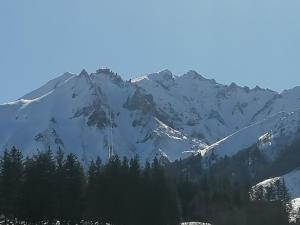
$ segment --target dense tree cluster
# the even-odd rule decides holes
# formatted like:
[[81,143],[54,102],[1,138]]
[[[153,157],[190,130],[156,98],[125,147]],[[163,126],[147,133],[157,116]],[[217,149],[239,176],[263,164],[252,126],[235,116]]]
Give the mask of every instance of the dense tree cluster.
[[91,162],[86,175],[81,164],[73,153],[66,156],[60,149],[55,155],[51,151],[41,152],[29,158],[24,159],[20,151],[14,148],[9,151],[5,151],[1,161],[0,186],[0,211],[8,221],[25,221],[29,223],[37,223],[43,221],[68,223],[75,224],[82,220],[105,223],[127,225],[155,225],[179,224],[180,218],[179,200],[175,188],[167,178],[157,159],[151,164],[147,163],[145,168],[141,168],[138,158],[120,160],[117,156],[112,157],[108,163],[103,165],[100,159]]
[[65,155],[61,150],[55,153],[48,150],[24,159],[19,149],[13,148],[5,151],[1,159],[0,170],[0,213],[4,216],[6,221],[17,223],[21,221],[32,224],[44,222],[54,223],[58,220],[64,224],[76,224],[84,221],[90,223],[125,225],[177,225],[182,221],[198,221],[209,222],[216,225],[248,225],[288,224],[288,212],[282,200],[276,199],[270,202],[263,199],[258,199],[250,202],[249,195],[249,183],[237,181],[229,178],[216,176],[210,172],[206,172],[196,179],[185,173],[172,173],[164,168],[157,159],[141,167],[137,157],[129,160],[125,158],[121,160],[118,156],[114,156],[104,165],[99,158],[91,163],[85,170],[74,154]]
[[142,225],[151,225],[156,224],[167,225],[178,224],[180,219],[179,202],[176,191],[169,180],[165,177],[162,167],[159,165],[158,160],[154,160],[152,164],[147,163],[144,169],[141,169],[138,158],[134,158],[129,161],[125,158],[121,161],[116,155],[104,166],[98,158],[95,162],[92,161],[88,172],[88,176],[86,217],[88,220],[101,221],[114,224]]
[[250,194],[251,198],[255,200],[275,201],[282,201],[286,204],[289,204],[290,200],[290,196],[287,188],[285,184],[284,178],[280,179],[276,179],[272,185],[269,185],[264,187],[261,185],[259,185],[251,189]]

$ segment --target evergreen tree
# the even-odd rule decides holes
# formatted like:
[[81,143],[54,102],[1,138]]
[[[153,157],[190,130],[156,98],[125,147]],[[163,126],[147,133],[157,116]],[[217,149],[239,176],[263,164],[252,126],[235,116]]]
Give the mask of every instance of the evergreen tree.
[[131,189],[129,177],[129,162],[127,158],[125,157],[124,157],[122,162],[121,169],[121,177],[120,184],[121,182],[120,193],[121,191],[120,206],[121,212],[120,216],[122,219],[121,223],[124,225],[129,225],[131,220],[130,219],[131,211],[132,209],[131,204],[132,206],[131,199],[132,201],[131,194]]
[[23,157],[21,152],[14,147],[9,151],[5,150],[2,159],[1,157],[0,174],[0,193],[1,211],[5,217],[9,217],[11,219],[15,218],[17,213],[17,200],[20,190],[21,185],[22,187],[23,175]]
[[167,179],[164,173],[163,169],[159,163],[159,161],[155,158],[152,165],[152,183],[153,181],[152,190],[153,194],[156,205],[156,208],[152,210],[153,216],[153,220],[154,218],[153,224],[162,225],[169,224],[171,225],[179,223],[180,219],[179,200],[178,202],[177,194]]
[[29,222],[38,222],[47,220],[52,221],[55,216],[55,190],[55,163],[53,159],[52,153],[49,149],[46,153],[39,153],[31,158],[26,160],[25,166],[24,177],[25,178],[20,195],[18,204],[20,217],[22,219]]
[[116,224],[120,224],[120,222],[121,218],[119,216],[121,212],[120,202],[120,190],[122,186],[121,177],[122,177],[121,168],[122,168],[120,158],[116,155],[114,155],[105,166],[104,168],[102,184],[101,183],[101,188],[103,192],[103,196],[101,204],[101,209],[103,213],[103,222],[111,223]]
[[55,196],[56,208],[56,212],[55,214],[57,218],[62,218],[63,215],[62,214],[63,210],[62,201],[64,193],[63,189],[64,179],[64,167],[63,169],[64,164],[64,160],[65,158],[64,153],[60,147],[59,149],[56,153],[55,160],[56,167],[55,176]]
[[88,182],[86,194],[86,215],[89,220],[96,221],[101,221],[102,217],[102,211],[100,206],[102,201],[103,201],[102,197],[103,193],[101,188],[102,182],[102,163],[100,158],[98,157],[96,161],[91,161],[88,171]]
[[[86,178],[81,164],[73,153],[66,156],[60,148],[54,158],[51,151],[43,152],[28,158],[23,162],[21,153],[14,148],[10,151],[5,151],[1,160],[0,171],[0,194],[1,212],[11,219],[16,217],[20,220],[34,224],[45,222],[52,223],[54,219],[58,219],[64,224],[75,224],[82,220],[103,224],[107,223],[117,225],[178,225],[182,219],[186,221],[194,220],[208,222],[218,225],[274,225],[278,224],[283,225],[288,224],[288,215],[289,210],[286,206],[290,199],[284,180],[279,180],[270,188],[265,191],[261,186],[253,190],[251,202],[249,198],[249,187],[250,181],[246,179],[239,180],[234,176],[224,176],[217,173],[212,169],[205,171],[201,171],[201,176],[194,177],[194,173],[176,172],[166,169],[156,157],[151,165],[148,161],[142,169],[137,156],[129,160],[125,157],[122,162],[118,156],[113,156],[104,166],[99,158],[90,163]],[[231,159],[218,160],[224,165]],[[244,170],[240,173],[248,177],[248,171]],[[166,172],[171,171],[171,176]],[[84,183],[87,177],[87,185]]]
[[282,180],[280,182],[278,190],[279,199],[283,201],[285,204],[289,204],[291,200],[291,198],[286,185],[285,182],[284,178],[282,178]]
[[278,197],[277,194],[277,189],[274,190],[273,186],[272,185],[265,187],[266,191],[265,190],[264,198],[262,199],[269,201],[277,200],[275,199]]
[[190,221],[194,219],[194,218],[191,217],[191,203],[196,194],[198,190],[198,185],[192,182],[190,182],[187,176],[182,176],[181,178],[180,176],[176,182],[177,190],[180,200],[181,207],[182,213],[182,217],[184,221]]
[[66,158],[63,165],[62,169],[62,173],[64,178],[61,196],[61,204],[62,214],[61,218],[63,221],[67,221],[73,224],[79,221],[82,217],[83,207],[84,207],[83,203],[85,180],[83,169],[80,163],[77,158],[74,154],[69,154]]

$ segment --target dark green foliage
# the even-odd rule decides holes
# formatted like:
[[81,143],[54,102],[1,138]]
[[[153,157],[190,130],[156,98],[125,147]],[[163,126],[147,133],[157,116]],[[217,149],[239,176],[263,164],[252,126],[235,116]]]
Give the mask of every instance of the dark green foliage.
[[[231,157],[218,158],[209,168],[210,173],[220,177],[227,177],[238,181],[239,182],[249,182],[253,185],[271,177],[281,176],[291,171],[299,168],[300,162],[300,139],[298,139],[288,146],[285,146],[278,156],[273,160],[267,159],[264,154],[260,151],[256,145],[250,147],[242,151]],[[197,157],[193,156],[186,159],[177,161],[168,166],[171,174],[178,173],[174,175],[187,174],[191,179],[202,177],[204,170],[199,169],[201,158],[201,156],[197,163]]]
[[[61,220],[66,221],[70,221],[73,223],[80,221],[82,217],[83,206],[84,192],[85,180],[82,166],[81,165],[74,154],[69,154],[66,158],[62,167],[63,182],[62,183],[62,192],[61,196],[58,200],[60,203],[62,215],[60,216]],[[59,178],[60,181],[60,177]]]
[[178,224],[180,219],[179,206],[176,189],[171,184],[165,175],[164,171],[156,159],[151,166],[148,162],[143,170],[141,168],[137,156],[129,161],[125,157],[122,162],[117,156],[113,156],[107,164],[102,166],[99,162],[91,162],[88,173],[89,176],[87,190],[87,206],[86,215],[90,220],[99,221],[116,224],[131,225],[137,225],[141,224],[146,225],[155,225]]
[[300,162],[300,140],[298,137],[298,139],[288,146],[285,147],[281,152],[279,156],[275,161],[268,169],[266,172],[266,176],[280,176],[289,172],[295,169],[299,168]]
[[89,167],[88,174],[88,185],[86,191],[86,215],[85,215],[87,219],[92,220],[100,221],[102,217],[101,212],[102,214],[102,210],[100,206],[102,200],[101,196],[103,193],[101,186],[103,178],[102,175],[102,163],[99,157],[97,160],[91,162]]
[[217,163],[213,164],[209,169],[212,174],[222,177],[229,177],[229,178],[243,183],[250,182],[254,184],[262,180],[266,177],[265,174],[265,170],[269,167],[269,162],[262,153],[258,150],[256,146],[249,147],[251,148],[246,149],[231,157],[226,157],[219,159]]
[[23,157],[21,152],[14,147],[9,151],[5,150],[2,159],[1,157],[0,174],[0,201],[1,211],[6,217],[10,218],[14,218],[17,213],[17,200],[18,194],[22,185],[23,179],[22,181],[23,173]]
[[181,177],[183,176],[193,180],[197,179],[202,176],[203,171],[201,163],[202,158],[201,154],[196,155],[185,159],[176,160],[175,162],[168,164],[165,166],[165,170],[166,170],[168,174],[174,177]]
[[26,160],[25,164],[24,177],[24,183],[21,189],[18,206],[19,206],[19,218],[26,220],[30,222],[37,222],[43,220],[53,220],[55,216],[55,165],[53,157],[51,151],[48,151],[44,153],[39,153],[31,158]]
[[254,224],[263,225],[288,225],[289,223],[289,215],[286,209],[285,210],[285,205],[280,201],[273,201],[269,202],[265,201],[255,201],[250,203],[247,208],[246,219],[247,224],[251,224],[256,225]]
[[[45,221],[52,223],[59,219],[63,224],[78,224],[81,220],[119,225],[177,225],[182,221],[196,221],[209,222],[215,225],[265,225],[288,224],[288,210],[284,205],[289,202],[288,193],[283,181],[278,183],[267,191],[268,202],[263,190],[256,190],[257,199],[251,202],[249,198],[249,189],[251,181],[248,170],[243,166],[243,162],[232,164],[231,159],[225,158],[209,170],[201,170],[201,157],[196,157],[188,164],[189,160],[178,161],[171,165],[162,166],[161,161],[155,158],[152,163],[148,163],[142,168],[137,157],[129,160],[125,158],[121,160],[118,156],[114,156],[104,165],[99,158],[91,162],[86,174],[76,156],[72,154],[65,156],[61,148],[54,156],[51,151],[41,152],[23,161],[21,153],[14,148],[9,151],[5,151],[1,161],[0,211],[9,219],[35,224]],[[239,174],[232,174],[232,168],[240,166]],[[252,159],[259,158],[254,151]],[[222,169],[224,173],[216,173]],[[227,165],[232,165],[231,169]]]

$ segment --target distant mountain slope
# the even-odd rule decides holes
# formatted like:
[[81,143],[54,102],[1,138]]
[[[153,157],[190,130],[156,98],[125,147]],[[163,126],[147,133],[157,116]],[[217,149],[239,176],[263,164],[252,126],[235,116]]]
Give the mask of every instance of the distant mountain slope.
[[164,111],[172,120],[173,126],[188,133],[193,136],[204,140],[210,144],[252,123],[255,119],[254,117],[264,108],[266,104],[278,94],[274,91],[261,89],[257,87],[251,90],[247,87],[241,87],[233,83],[228,86],[219,84],[212,80],[206,79],[194,71],[190,71],[182,76],[174,76],[170,71],[166,70],[159,73],[152,74],[133,80],[133,83],[142,88],[149,94],[153,95],[153,100],[158,108]]
[[230,157],[236,154],[242,150],[250,147],[256,145],[261,152],[270,160],[276,159],[282,151],[294,141],[300,137],[300,110],[296,110],[295,112],[285,113],[287,112],[280,112],[273,115],[259,122],[254,123],[228,136],[200,151],[204,156],[206,164],[210,164],[212,160],[212,154],[213,156],[213,160],[216,161],[220,158],[226,156]]
[[[108,148],[113,148],[115,154],[129,157],[138,154],[143,162],[151,159],[157,155],[163,156],[172,161],[179,158],[186,157],[187,152],[196,152],[202,149],[208,155],[212,146],[217,149],[222,148],[220,143],[234,143],[235,148],[230,150],[216,150],[221,157],[227,154],[232,155],[245,147],[256,142],[260,136],[276,128],[282,116],[292,118],[289,113],[298,109],[300,94],[300,88],[289,89],[280,94],[268,89],[241,87],[233,83],[229,86],[220,84],[213,80],[206,79],[193,70],[181,76],[176,76],[167,70],[126,81],[108,69],[101,69],[94,73],[90,74],[83,70],[79,75],[66,73],[14,102],[0,105],[0,150],[16,145],[27,154],[50,147],[55,150],[60,147],[67,151],[76,153],[82,160],[87,162],[98,154],[105,160],[108,155]],[[212,144],[229,135],[231,136],[216,144]],[[294,124],[293,119],[282,122]],[[288,113],[279,113],[284,110]],[[298,122],[298,117],[293,118]],[[233,141],[235,136],[237,141]],[[247,136],[238,136],[242,134]]]

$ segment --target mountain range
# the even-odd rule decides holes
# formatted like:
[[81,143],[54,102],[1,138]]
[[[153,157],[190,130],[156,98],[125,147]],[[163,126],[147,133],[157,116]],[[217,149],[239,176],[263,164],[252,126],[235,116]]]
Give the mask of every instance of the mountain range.
[[[300,138],[300,86],[279,93],[270,89],[242,87],[234,83],[229,85],[219,84],[215,80],[205,78],[195,71],[189,71],[182,75],[178,76],[167,70],[138,77],[134,79],[124,80],[117,74],[105,68],[90,74],[83,70],[79,75],[66,73],[50,81],[41,87],[19,98],[18,100],[0,105],[0,151],[15,146],[23,151],[25,155],[31,155],[37,152],[50,148],[54,150],[61,148],[68,152],[73,152],[86,164],[92,159],[99,155],[105,161],[111,153],[129,157],[138,156],[142,162],[149,161],[156,156],[164,158],[171,162],[183,158],[197,154],[201,154],[203,158],[203,166],[207,167],[225,157],[232,157],[246,149],[254,146],[268,161],[277,161],[286,149]],[[298,192],[294,193],[290,187],[294,199],[300,196]],[[300,187],[299,183],[293,185]]]

